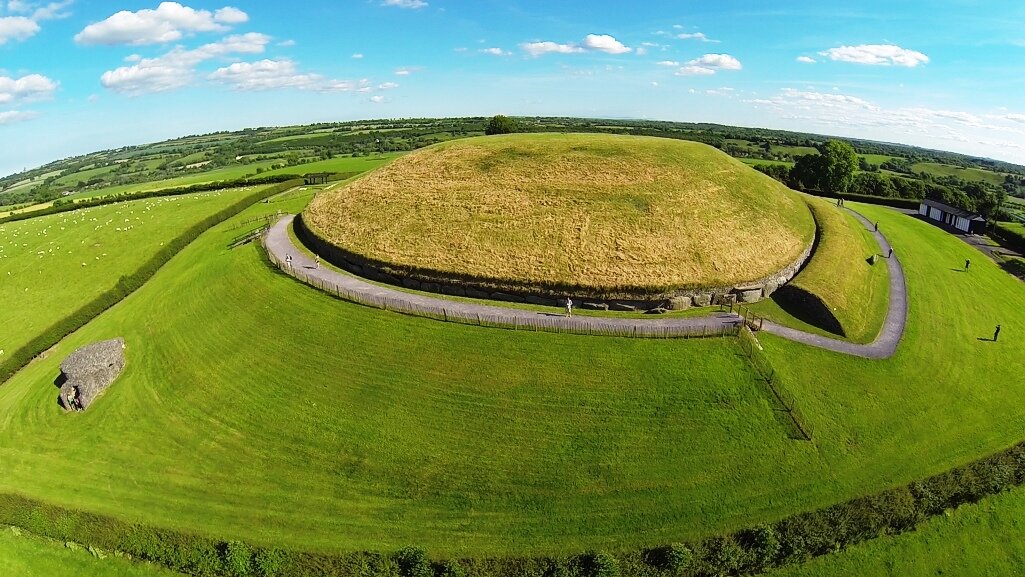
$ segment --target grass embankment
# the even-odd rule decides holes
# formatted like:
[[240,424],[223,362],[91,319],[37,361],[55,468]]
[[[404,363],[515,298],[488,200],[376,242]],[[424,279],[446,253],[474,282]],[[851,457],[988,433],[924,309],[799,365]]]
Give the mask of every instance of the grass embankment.
[[136,562],[99,551],[94,553],[79,546],[62,543],[29,535],[20,531],[0,527],[0,574],[21,577],[172,577],[180,574],[153,564]]
[[1017,490],[988,498],[976,504],[965,505],[944,515],[935,517],[922,524],[913,532],[866,542],[839,553],[818,558],[805,564],[771,572],[772,577],[821,577],[863,575],[872,576],[923,577],[941,575],[983,575],[1004,576],[1019,575],[1025,563],[1025,549],[1020,545],[1025,539],[1025,490]]
[[[639,341],[475,328],[403,316],[340,302],[271,271],[253,246],[228,251],[231,222],[211,230],[164,267],[150,283],[0,387],[0,459],[5,464],[0,490],[127,519],[261,544],[323,550],[386,549],[417,543],[438,555],[485,555],[662,544],[763,522],[893,487],[951,468],[1019,441],[1025,420],[1016,355],[1025,348],[1025,295],[1017,281],[984,260],[965,273],[950,270],[975,250],[927,223],[883,208],[858,205],[893,240],[907,272],[911,307],[906,339],[891,360],[872,361],[833,354],[762,334],[761,342],[816,429],[815,444],[789,441],[730,341]],[[54,403],[58,361],[80,344],[119,335],[128,339],[128,365],[120,381],[85,414],[61,415]],[[997,321],[1005,325],[999,344],[985,341]],[[255,206],[241,220],[286,204]]]
[[[774,294],[771,301],[755,306],[755,310],[779,322],[804,329],[809,325],[856,342],[871,342],[879,332],[888,309],[889,286],[885,260],[880,259],[880,249],[872,234],[859,221],[830,202],[814,197],[805,197],[813,212],[819,229],[819,238],[814,256],[798,276]],[[868,258],[876,254],[876,265],[869,265]],[[791,317],[800,323],[791,323]]]
[[230,205],[246,194],[235,189],[214,192],[126,202],[10,223],[0,224],[0,300],[0,349],[8,354],[30,341],[38,333],[115,285],[120,277],[132,273],[168,242],[196,222]]
[[659,290],[696,286],[729,286],[766,277],[794,261],[813,239],[814,222],[799,196],[770,178],[704,144],[657,138],[585,134],[525,134],[464,139],[432,146],[403,157],[341,189],[319,196],[304,214],[305,222],[322,238],[366,259],[477,280],[604,289],[635,287]]

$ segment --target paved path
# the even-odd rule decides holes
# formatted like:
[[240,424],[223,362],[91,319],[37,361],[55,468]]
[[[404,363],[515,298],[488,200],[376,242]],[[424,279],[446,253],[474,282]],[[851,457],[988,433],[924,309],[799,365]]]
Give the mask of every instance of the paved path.
[[[667,317],[647,319],[576,316],[568,317],[562,314],[449,300],[418,293],[411,293],[367,282],[357,277],[335,271],[326,267],[316,268],[314,260],[294,246],[287,230],[295,216],[291,215],[282,218],[270,227],[264,240],[264,244],[272,261],[287,273],[324,290],[360,303],[405,313],[471,324],[493,325],[531,330],[624,336],[653,337],[688,337],[709,336],[736,333],[742,321],[738,315],[724,312],[710,316],[682,318]],[[286,255],[292,255],[291,271],[284,264]]]
[[[575,316],[449,300],[373,284],[356,277],[323,267],[317,268],[315,261],[294,245],[288,233],[294,214],[284,217],[270,227],[264,239],[268,255],[279,268],[302,281],[356,302],[405,313],[465,323],[511,327],[533,330],[575,332],[590,334],[649,337],[673,337],[706,336],[735,333],[742,321],[735,313],[720,313],[699,317],[678,318],[668,317],[647,319]],[[884,359],[892,355],[903,333],[907,309],[903,270],[895,256],[885,260],[890,276],[890,307],[880,335],[873,343],[862,345],[815,335],[766,321],[763,330],[791,340],[833,351],[873,359]],[[890,246],[882,235],[876,231],[876,238],[885,254]],[[861,215],[853,213],[867,227],[871,226]],[[291,267],[284,265],[287,254],[292,257]]]
[[[907,314],[907,293],[903,269],[895,251],[892,257],[882,259],[887,265],[889,276],[889,308],[879,335],[871,344],[857,344],[801,331],[780,325],[767,320],[763,327],[764,331],[781,336],[790,340],[836,352],[872,359],[885,359],[892,356],[903,335]],[[872,232],[884,255],[889,254],[890,245],[884,236],[878,231]],[[857,212],[847,208],[868,230],[873,230],[875,226]]]

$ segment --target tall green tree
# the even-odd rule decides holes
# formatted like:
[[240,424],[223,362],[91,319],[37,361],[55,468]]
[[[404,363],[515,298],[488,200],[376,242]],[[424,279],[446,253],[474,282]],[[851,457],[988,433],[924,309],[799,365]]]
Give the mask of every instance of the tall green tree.
[[819,183],[825,192],[837,194],[846,194],[851,185],[859,165],[858,156],[853,147],[848,142],[832,140],[825,144],[822,150],[823,162],[823,174]]
[[516,124],[511,118],[503,115],[496,115],[490,119],[485,129],[485,134],[488,135],[513,133],[518,131]]

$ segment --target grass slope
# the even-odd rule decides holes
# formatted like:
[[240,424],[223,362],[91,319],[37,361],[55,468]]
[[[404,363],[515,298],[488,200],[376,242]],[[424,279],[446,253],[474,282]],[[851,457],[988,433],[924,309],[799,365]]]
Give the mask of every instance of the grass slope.
[[28,342],[38,333],[116,284],[121,276],[132,273],[156,252],[163,243],[172,239],[197,221],[222,209],[239,199],[238,189],[120,203],[4,224],[0,225],[0,303],[0,350],[13,351]]
[[[816,444],[789,441],[735,350],[725,341],[640,341],[482,329],[402,316],[335,301],[269,270],[254,247],[227,250],[231,222],[210,231],[172,261],[143,288],[0,387],[0,489],[139,521],[261,543],[320,549],[392,549],[415,542],[438,554],[475,555],[652,545],[766,521],[922,478],[1017,442],[1025,423],[1017,356],[1025,347],[1025,294],[1020,283],[983,258],[967,274],[950,270],[975,250],[931,225],[885,208],[859,205],[892,239],[908,275],[910,315],[906,339],[890,361],[870,361],[816,350],[763,333],[762,344],[816,430]],[[86,414],[61,415],[54,405],[57,363],[77,345],[116,335],[128,338],[128,365],[122,379]],[[1000,343],[982,341],[997,321],[1005,324]],[[241,219],[288,203],[257,206]]]
[[973,181],[984,182],[996,185],[1000,185],[1004,183],[1005,175],[1001,173],[969,167],[968,168],[936,163],[917,163],[912,166],[912,171],[939,176],[955,176],[967,181]]
[[634,287],[661,289],[695,286],[728,286],[764,278],[794,261],[811,242],[815,225],[799,196],[770,178],[704,144],[659,138],[586,134],[523,134],[463,139],[433,146],[410,154],[344,188],[318,197],[305,214],[306,222],[323,238],[371,259],[477,278],[607,289]]
[[21,577],[170,577],[180,574],[149,563],[140,563],[106,554],[101,558],[95,556],[87,550],[35,537],[7,528],[0,528],[0,574]]
[[866,260],[872,255],[879,255],[879,246],[868,230],[851,215],[836,207],[834,203],[813,197],[806,197],[820,230],[819,242],[813,259],[789,284],[773,296],[772,301],[755,308],[778,322],[788,322],[787,315],[780,315],[777,304],[787,313],[815,326],[828,329],[830,324],[838,324],[844,336],[855,342],[871,342],[878,333],[888,309],[888,276],[884,260],[870,266]]
[[1019,575],[1025,565],[1025,548],[1021,544],[1025,538],[1025,491],[1018,490],[986,499],[976,504],[967,505],[923,523],[915,532],[865,542],[842,552],[812,560],[806,564],[768,573],[774,577],[824,577],[859,575],[872,576],[923,577],[941,575]]
[[[474,328],[403,316],[339,302],[269,270],[253,245],[230,251],[224,246],[234,233],[224,225],[181,253],[146,286],[0,388],[0,458],[6,465],[0,488],[150,523],[221,535],[237,534],[264,543],[317,548],[395,548],[411,542],[454,553],[581,549],[595,543],[640,542],[685,530],[700,517],[723,517],[715,500],[706,500],[698,512],[688,496],[697,486],[715,492],[742,473],[721,457],[724,442],[748,455],[768,450],[806,456],[812,449],[789,442],[735,346],[729,340],[675,341],[607,339]],[[122,379],[88,413],[65,415],[54,409],[56,363],[77,345],[116,334],[127,338],[129,361]],[[776,469],[776,461],[745,468],[744,475]],[[743,491],[757,497],[764,488],[754,484]]]

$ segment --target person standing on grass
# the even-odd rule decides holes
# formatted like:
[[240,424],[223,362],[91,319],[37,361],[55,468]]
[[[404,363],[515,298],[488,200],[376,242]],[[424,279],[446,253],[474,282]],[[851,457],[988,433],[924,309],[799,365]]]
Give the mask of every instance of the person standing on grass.
[[996,325],[996,326],[993,338],[993,342],[997,342],[1001,329],[1001,325]]
[[567,297],[565,307],[566,305],[566,313],[567,317],[571,317],[572,315],[572,311],[573,303],[571,299],[572,298]]
[[964,267],[965,272],[967,272],[969,269],[971,262],[970,264],[970,259],[966,259]]

